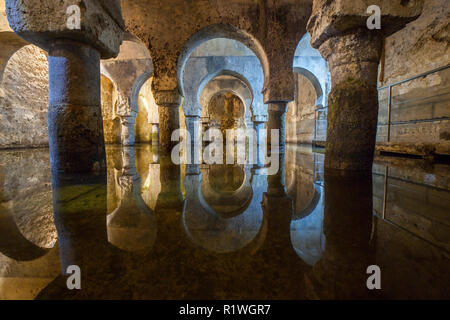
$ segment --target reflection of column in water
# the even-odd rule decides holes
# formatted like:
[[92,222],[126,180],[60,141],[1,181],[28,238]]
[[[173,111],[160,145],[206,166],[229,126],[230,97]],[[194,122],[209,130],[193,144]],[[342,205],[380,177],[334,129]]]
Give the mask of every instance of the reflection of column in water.
[[75,265],[80,267],[85,278],[93,277],[102,272],[101,269],[107,270],[108,260],[106,256],[108,246],[106,226],[106,202],[107,192],[105,175],[94,176],[92,175],[81,175],[65,174],[53,171],[53,196],[54,218],[55,224],[58,234],[58,243],[59,245],[62,273],[65,274],[68,266]]
[[370,293],[366,285],[367,277],[367,267],[373,264],[374,252],[369,243],[370,239],[373,218],[372,207],[372,177],[371,172],[350,172],[325,170],[325,195],[324,232],[327,243],[323,258],[314,266],[313,271],[305,276],[311,298],[336,299],[369,298]]
[[153,213],[146,205],[141,195],[140,179],[135,166],[135,151],[133,147],[125,147],[122,152],[123,164],[123,168],[117,180],[119,189],[121,190],[121,198],[119,207],[113,213],[108,216],[108,238],[110,243],[121,249],[132,252],[147,252],[153,245],[156,238],[156,222]]
[[268,221],[268,233],[265,246],[270,250],[270,247],[291,248],[290,235],[290,225],[293,214],[293,200],[286,194],[284,174],[285,170],[285,155],[282,151],[278,156],[280,163],[280,170],[274,175],[268,175],[268,186],[267,193],[264,194],[263,206],[265,217]]
[[159,194],[156,207],[156,211],[172,211],[181,212],[183,208],[183,204],[184,200],[181,191],[181,173],[180,166],[172,163],[170,156],[165,155],[161,155],[160,162],[160,171],[161,191]]

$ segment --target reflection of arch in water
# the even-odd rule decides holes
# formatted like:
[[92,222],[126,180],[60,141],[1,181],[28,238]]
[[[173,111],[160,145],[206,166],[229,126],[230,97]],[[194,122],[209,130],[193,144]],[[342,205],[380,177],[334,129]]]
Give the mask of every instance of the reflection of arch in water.
[[1,253],[10,258],[19,261],[30,261],[35,260],[47,254],[51,249],[39,247],[24,237],[18,228],[13,217],[9,214],[7,209],[0,205],[0,253]]
[[[207,174],[203,175],[201,186],[201,196],[199,199],[204,209],[212,214],[217,213],[223,217],[228,218],[240,215],[243,212],[248,209],[253,197],[253,191],[250,180],[251,178],[250,168],[248,167],[243,170],[238,165],[228,169],[236,169],[240,170],[241,176],[238,186],[234,186],[231,190],[225,190],[217,187],[214,180],[218,179],[212,174],[215,167],[222,172],[221,178],[225,178],[225,174],[228,170],[221,170],[223,166],[211,166]],[[240,176],[236,170],[233,170],[232,174],[233,178]]]
[[262,237],[265,229],[264,226],[263,211],[261,205],[263,193],[267,190],[267,177],[262,175],[255,175],[250,179],[252,198],[248,205],[244,204],[241,213],[228,218],[225,217],[211,208],[203,197],[202,190],[202,174],[196,176],[192,176],[187,179],[186,188],[187,195],[186,208],[183,217],[184,227],[189,238],[197,245],[211,252],[220,253],[229,253],[238,251],[253,245],[258,246],[262,242],[258,239]]
[[311,266],[315,265],[322,257],[325,250],[325,236],[323,232],[324,205],[322,192],[323,193],[322,187],[316,186],[314,196],[310,204],[306,206],[303,212],[296,213],[296,214],[291,223],[291,242],[296,253],[304,262]]

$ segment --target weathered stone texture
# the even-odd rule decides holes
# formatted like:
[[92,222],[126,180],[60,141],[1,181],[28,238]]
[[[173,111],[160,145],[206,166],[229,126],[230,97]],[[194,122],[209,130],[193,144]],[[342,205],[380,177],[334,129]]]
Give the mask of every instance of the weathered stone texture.
[[337,0],[333,1],[325,0],[315,0],[313,4],[313,13],[308,24],[308,29],[312,36],[311,40],[313,47],[317,48],[328,39],[362,27],[367,29],[367,20],[371,14],[367,12],[368,7],[372,5],[376,5],[381,8],[382,22],[382,34],[389,35],[402,28],[407,23],[415,19],[421,12],[424,0],[412,0],[408,1],[392,0],[351,1],[345,0]]
[[[261,60],[266,73],[266,100],[279,101],[290,101],[293,97],[293,88],[292,61],[296,46],[305,33],[306,23],[311,11],[312,1],[285,1],[281,2],[273,1],[245,1],[241,0],[225,1],[186,1],[182,2],[175,0],[154,1],[139,0],[122,2],[123,12],[128,30],[142,40],[149,47],[155,67],[155,79],[153,86],[155,91],[177,90],[178,59],[181,54],[185,56],[200,43],[206,40],[218,37],[226,37],[241,40],[253,50]],[[197,38],[193,37],[198,31],[202,31]],[[161,15],[166,18],[160,20]]]
[[422,15],[416,20],[408,24],[404,29],[399,31],[386,39],[385,52],[384,82],[379,84],[384,85],[400,81],[442,66],[448,65],[450,61],[450,7],[447,0],[428,0],[425,1]]
[[[101,1],[89,1],[83,0],[67,1],[15,0],[6,0],[6,11],[9,23],[13,30],[24,39],[46,50],[50,49],[52,41],[56,38],[64,38],[91,44],[100,52],[103,58],[110,58],[117,55],[122,39],[124,23],[121,17],[119,0]],[[72,5],[76,5],[80,8],[81,14],[81,30],[70,30],[66,24],[70,16],[67,13],[67,8]]]
[[[391,113],[391,134],[390,141],[395,144],[398,152],[408,153],[409,148],[407,144],[421,143],[432,144],[436,147],[449,141],[450,137],[449,119],[450,115],[450,69],[446,69],[418,79],[393,87],[393,99]],[[447,0],[431,0],[425,2],[422,15],[415,21],[410,23],[402,30],[387,38],[385,44],[384,72],[380,76],[383,80],[378,86],[383,86],[407,79],[440,67],[449,66],[450,56],[450,8]],[[380,106],[378,136],[378,141],[387,142],[387,109],[388,89],[380,91]],[[401,143],[406,143],[402,150]]]
[[2,191],[0,194],[0,210],[2,210],[2,214],[10,214],[21,233],[24,237],[35,245],[44,248],[52,248],[56,242],[56,231],[53,221],[53,214],[51,184],[51,180],[48,149],[25,151],[9,151],[5,150],[0,152],[0,187]]
[[25,147],[48,146],[47,122],[46,117],[48,102],[48,75],[47,56],[45,52],[38,48],[32,45],[28,45],[17,51],[9,60],[4,71],[2,80],[0,86],[0,147]]
[[121,131],[120,120],[114,112],[114,87],[111,81],[102,75],[101,80],[101,92],[102,112],[104,132],[105,142],[107,144],[121,144]]

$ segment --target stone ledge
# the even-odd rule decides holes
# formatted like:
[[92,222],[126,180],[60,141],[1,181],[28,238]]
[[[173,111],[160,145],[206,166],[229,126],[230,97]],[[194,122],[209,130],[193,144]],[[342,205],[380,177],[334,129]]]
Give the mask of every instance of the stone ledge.
[[410,155],[425,157],[446,156],[450,156],[450,140],[445,142],[437,143],[433,144],[421,143],[392,143],[378,142],[376,145],[376,149],[377,153],[388,153]]

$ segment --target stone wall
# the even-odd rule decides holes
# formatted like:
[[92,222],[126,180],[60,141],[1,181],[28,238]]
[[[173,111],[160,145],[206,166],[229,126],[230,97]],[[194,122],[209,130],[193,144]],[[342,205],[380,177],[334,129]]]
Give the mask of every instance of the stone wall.
[[314,115],[316,106],[316,102],[318,98],[315,89],[309,80],[305,77],[297,73],[297,83],[295,100],[288,105],[286,128],[287,132],[286,137],[288,143],[298,143],[311,144],[314,138]]
[[138,103],[139,110],[138,115],[136,119],[136,123],[135,134],[136,143],[147,143],[151,142],[152,127],[152,123],[159,123],[158,107],[155,102],[152,94],[151,87],[152,82],[150,78],[144,84],[141,89],[139,96]]
[[240,127],[242,128],[245,127],[245,118],[244,120],[245,109],[244,105],[241,99],[235,95],[231,93],[220,93],[212,98],[208,106],[208,114],[210,118],[210,126],[220,128],[225,136],[227,129],[236,129]]
[[6,148],[19,147],[27,147],[48,146],[47,126],[48,92],[48,72],[47,57],[46,53],[37,47],[32,45],[27,45],[13,54],[6,64],[0,86],[0,147]]
[[114,110],[115,96],[115,90],[112,82],[106,77],[102,76],[101,79],[101,91],[102,111],[104,131],[105,143],[110,144],[121,144],[121,129],[120,120],[115,114]]
[[[390,142],[397,144],[400,152],[403,145],[414,144],[428,144],[433,145],[448,144],[450,139],[450,68],[394,87],[392,91],[391,126],[391,133]],[[450,58],[450,8],[447,0],[426,0],[422,15],[403,29],[386,39],[385,50],[384,71],[380,76],[380,87],[398,82],[449,64]],[[388,140],[387,131],[388,89],[380,90],[380,100],[378,142],[384,143]]]

